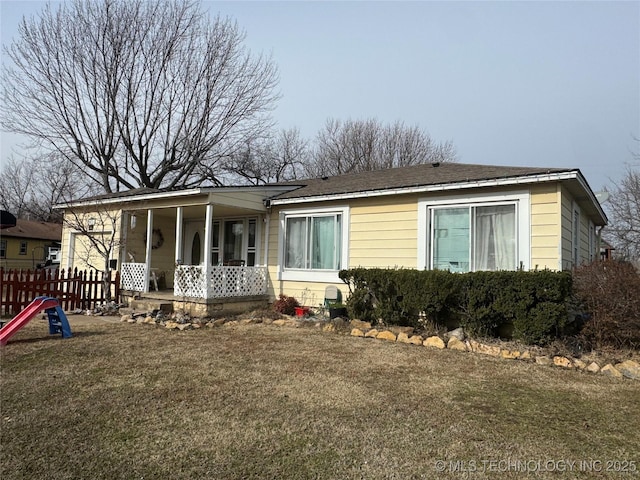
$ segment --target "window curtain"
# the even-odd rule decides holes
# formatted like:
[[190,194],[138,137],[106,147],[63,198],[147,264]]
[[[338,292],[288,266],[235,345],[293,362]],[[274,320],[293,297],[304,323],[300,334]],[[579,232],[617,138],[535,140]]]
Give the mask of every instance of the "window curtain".
[[304,260],[305,256],[306,223],[308,219],[304,218],[286,218],[285,241],[285,268],[305,268]]
[[502,205],[502,206],[476,207],[475,256],[475,270],[513,270],[515,266],[515,205]]
[[312,254],[311,269],[335,269],[335,254],[336,220],[334,216],[328,217],[317,217],[313,218],[312,235]]

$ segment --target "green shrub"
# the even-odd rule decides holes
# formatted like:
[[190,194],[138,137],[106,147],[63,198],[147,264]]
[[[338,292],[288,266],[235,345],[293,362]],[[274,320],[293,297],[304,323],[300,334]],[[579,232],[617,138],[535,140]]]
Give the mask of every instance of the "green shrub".
[[448,327],[463,326],[470,334],[478,336],[497,336],[507,331],[512,332],[513,337],[528,343],[544,344],[562,333],[567,319],[567,301],[571,293],[571,275],[565,272],[538,271],[528,272],[520,271],[474,272],[463,274],[435,270],[385,269],[353,269],[340,272],[342,280],[349,284],[351,294],[347,302],[352,317],[374,322],[381,320],[387,324],[404,325],[418,327],[422,316],[434,324]]

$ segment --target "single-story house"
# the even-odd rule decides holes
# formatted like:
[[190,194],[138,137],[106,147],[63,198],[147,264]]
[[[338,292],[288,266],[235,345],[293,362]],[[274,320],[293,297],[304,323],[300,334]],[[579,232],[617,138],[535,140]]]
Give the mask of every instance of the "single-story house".
[[11,269],[34,269],[45,262],[51,251],[60,248],[62,233],[62,225],[60,224],[22,219],[18,218],[15,225],[0,229],[0,267]]
[[562,270],[599,258],[599,231],[607,222],[606,215],[579,169],[493,166],[456,163],[436,163],[259,186],[205,187],[174,191],[140,189],[76,201],[64,206],[66,221],[73,217],[93,226],[84,230],[68,220],[63,231],[62,267],[85,267],[78,252],[89,245],[86,235],[112,236],[115,240],[109,254],[112,265],[121,271],[122,289],[144,293],[158,289],[157,281],[176,298],[207,304],[209,313],[226,300],[264,296],[272,300],[282,292],[313,306],[322,303],[326,286],[335,285],[346,294],[346,287],[337,276],[340,269],[358,267],[398,267],[424,269],[445,269],[456,272],[483,270],[543,269]]

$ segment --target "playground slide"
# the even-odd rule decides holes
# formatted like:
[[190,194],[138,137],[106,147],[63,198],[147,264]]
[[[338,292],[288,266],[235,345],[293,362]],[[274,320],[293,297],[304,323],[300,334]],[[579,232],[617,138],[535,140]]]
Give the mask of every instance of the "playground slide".
[[[37,297],[21,312],[10,321],[6,325],[0,329],[0,345],[3,346],[8,342],[9,338],[25,325],[41,311],[44,310],[48,310],[49,319],[51,324],[51,316],[57,314],[51,312],[59,311],[56,313],[64,315],[64,314],[60,308],[59,303],[56,299],[48,297]],[[64,319],[66,323],[66,316]]]

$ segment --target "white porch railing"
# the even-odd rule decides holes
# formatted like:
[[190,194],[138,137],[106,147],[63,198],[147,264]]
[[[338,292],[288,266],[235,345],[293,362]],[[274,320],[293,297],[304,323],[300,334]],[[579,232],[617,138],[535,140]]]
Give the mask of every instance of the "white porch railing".
[[123,263],[121,266],[121,289],[141,292],[145,291],[146,263]]
[[217,298],[262,295],[267,293],[268,279],[267,267],[214,266],[207,269],[203,266],[190,266],[182,265],[176,267],[174,279],[174,295],[179,296],[205,298]]

